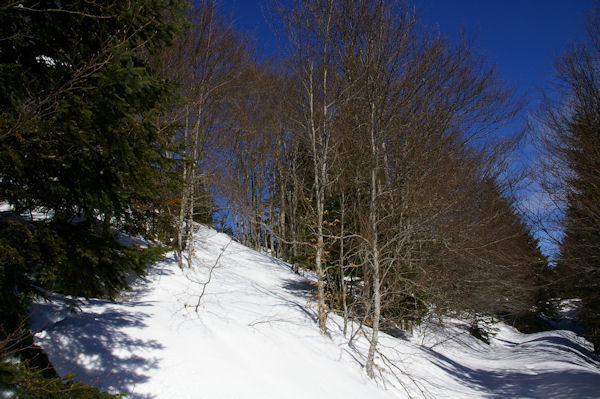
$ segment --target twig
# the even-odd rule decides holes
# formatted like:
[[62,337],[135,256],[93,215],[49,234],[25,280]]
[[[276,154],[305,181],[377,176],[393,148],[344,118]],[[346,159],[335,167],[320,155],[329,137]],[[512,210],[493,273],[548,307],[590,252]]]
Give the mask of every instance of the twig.
[[[413,397],[403,381],[400,379],[398,374],[402,375],[408,378],[419,391],[423,398],[427,398],[431,396],[425,387],[417,381],[414,377],[404,370],[398,366],[378,349],[377,348],[376,352],[388,368],[391,374],[396,380],[404,390],[410,398],[414,398]],[[385,377],[380,373],[382,380],[385,384]]]
[[98,19],[109,19],[115,17],[111,15],[96,15],[83,12],[64,9],[36,9],[28,7],[23,6],[22,4],[17,4],[19,5],[13,7],[13,9],[18,11],[39,12],[43,13],[48,12],[52,12],[69,14],[82,16],[84,17]]
[[214,269],[216,268],[222,256],[226,250],[233,240],[231,238],[230,241],[223,247],[214,264],[210,267],[209,272],[208,280],[207,281],[203,283],[198,283],[202,285],[202,291],[199,296],[198,299],[197,303],[195,306],[195,312],[197,313],[202,299],[205,293],[206,289],[206,288],[211,281],[212,279]]

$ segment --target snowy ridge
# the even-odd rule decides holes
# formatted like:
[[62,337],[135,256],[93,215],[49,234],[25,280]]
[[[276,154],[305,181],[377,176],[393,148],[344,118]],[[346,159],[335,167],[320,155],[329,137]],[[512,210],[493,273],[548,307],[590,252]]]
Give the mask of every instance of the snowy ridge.
[[526,335],[500,323],[498,333],[489,346],[467,335],[465,323],[450,319],[444,329],[434,325],[426,325],[407,340],[382,334],[381,355],[378,359],[382,377],[376,381],[370,380],[361,368],[369,345],[366,339],[358,334],[351,347],[342,333],[341,318],[330,314],[327,336],[320,335],[311,306],[311,280],[292,273],[288,264],[242,246],[227,236],[204,227],[195,237],[194,267],[181,272],[173,255],[151,269],[146,279],[137,282],[132,293],[122,302],[91,300],[77,314],[65,314],[58,303],[40,303],[35,306],[32,318],[38,343],[44,348],[60,374],[75,372],[80,380],[89,382],[111,392],[123,392],[134,398],[399,398],[410,396],[440,398],[575,398],[600,398],[600,365],[591,353],[591,345],[571,332],[559,331]]

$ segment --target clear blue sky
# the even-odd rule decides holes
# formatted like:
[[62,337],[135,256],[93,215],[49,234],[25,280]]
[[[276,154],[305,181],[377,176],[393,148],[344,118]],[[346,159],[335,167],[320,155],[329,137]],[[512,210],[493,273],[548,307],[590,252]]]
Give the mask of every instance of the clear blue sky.
[[[417,0],[415,4],[417,12],[425,24],[453,40],[457,39],[462,28],[473,44],[475,48],[497,66],[499,76],[521,94],[535,103],[540,91],[551,77],[554,56],[563,52],[568,42],[583,40],[585,35],[584,23],[586,14],[594,8],[594,0]],[[254,34],[257,46],[263,53],[271,54],[278,50],[276,41],[263,16],[262,7],[264,0],[216,0],[225,15],[231,15],[237,28],[242,31]]]
[[594,0],[505,0],[501,1],[475,0],[457,0],[451,1],[421,0],[416,4],[426,24],[439,28],[442,33],[451,38],[457,39],[459,30],[463,28],[468,37],[474,41],[475,48],[485,55],[497,67],[499,75],[522,94],[534,101],[539,97],[539,91],[551,79],[554,56],[562,53],[569,42],[585,40],[585,17],[594,7]]

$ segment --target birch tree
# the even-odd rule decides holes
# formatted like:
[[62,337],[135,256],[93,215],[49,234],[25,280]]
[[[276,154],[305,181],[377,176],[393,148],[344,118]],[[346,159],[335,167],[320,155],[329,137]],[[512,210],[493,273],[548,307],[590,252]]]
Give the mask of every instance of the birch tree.
[[181,164],[180,171],[184,184],[178,201],[177,230],[176,246],[178,251],[179,266],[183,268],[183,251],[188,248],[188,265],[191,261],[192,251],[193,223],[200,213],[210,212],[212,199],[207,192],[209,184],[208,177],[210,161],[209,157],[213,154],[220,123],[226,116],[227,103],[231,100],[232,89],[241,75],[242,66],[248,57],[248,48],[244,43],[233,31],[229,23],[218,12],[214,1],[208,0],[195,4],[192,9],[191,30],[177,40],[172,48],[166,49],[157,62],[161,64],[164,73],[182,83],[182,104],[170,113],[171,123],[178,123],[181,128],[176,143],[184,149],[176,155]]
[[279,8],[279,14],[284,26],[284,30],[289,46],[289,66],[300,87],[297,105],[302,111],[296,121],[299,133],[304,141],[312,160],[312,187],[308,205],[311,209],[314,219],[308,221],[308,227],[312,229],[314,234],[311,245],[314,250],[314,262],[317,279],[317,306],[319,327],[324,334],[326,332],[327,308],[325,301],[325,265],[324,236],[325,195],[327,187],[331,184],[329,170],[335,151],[332,138],[332,128],[335,117],[335,111],[341,95],[341,90],[335,74],[335,41],[332,21],[335,11],[336,1],[330,0],[308,1],[300,0],[295,2],[288,8]]

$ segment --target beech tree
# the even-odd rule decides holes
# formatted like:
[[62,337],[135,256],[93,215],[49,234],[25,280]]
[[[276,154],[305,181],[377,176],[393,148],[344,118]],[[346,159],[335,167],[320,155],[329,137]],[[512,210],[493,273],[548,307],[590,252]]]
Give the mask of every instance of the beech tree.
[[180,266],[183,267],[184,249],[188,250],[188,258],[193,255],[192,239],[194,222],[211,223],[214,206],[212,196],[207,192],[212,185],[208,177],[213,173],[211,160],[219,146],[218,136],[224,131],[220,124],[227,120],[227,110],[232,99],[232,90],[239,82],[243,64],[248,59],[248,50],[241,38],[234,33],[232,27],[218,11],[215,1],[207,0],[194,4],[190,10],[191,29],[184,35],[178,37],[173,46],[165,48],[162,53],[153,60],[160,68],[163,74],[181,84],[181,95],[180,104],[165,115],[166,124],[178,127],[178,134],[173,138],[174,144],[182,148],[176,152],[176,159],[179,164],[178,170],[183,180],[183,188],[180,194],[171,202],[177,206],[176,227],[177,231],[176,244]]
[[[418,30],[413,11],[400,2],[361,2],[352,5],[341,1],[336,4],[333,24],[338,40],[337,54],[345,101],[338,103],[339,147],[349,152],[353,165],[339,165],[343,170],[342,175],[354,182],[356,204],[353,258],[355,264],[363,265],[364,293],[363,320],[371,327],[369,339],[371,344],[366,363],[367,373],[373,377],[379,330],[382,324],[408,326],[411,320],[419,320],[432,305],[441,311],[454,293],[483,292],[498,289],[493,298],[499,303],[518,296],[509,286],[522,287],[538,262],[536,248],[528,246],[529,236],[513,210],[506,202],[509,192],[495,190],[501,184],[499,171],[513,144],[513,139],[491,139],[491,135],[519,110],[491,70],[463,44],[454,48],[438,37],[429,37]],[[501,254],[507,243],[525,242],[517,258],[501,263]],[[467,309],[492,314],[500,308],[491,306]],[[464,259],[454,268],[443,259]],[[507,270],[508,280],[496,279],[501,270]],[[527,309],[531,301],[523,300],[519,309]],[[462,309],[458,300],[451,306],[454,311]]]
[[310,242],[314,252],[314,262],[317,279],[317,304],[319,327],[322,332],[326,332],[327,307],[325,299],[325,251],[324,247],[325,197],[326,189],[332,182],[330,170],[335,149],[332,137],[332,129],[336,108],[343,92],[335,74],[335,35],[333,20],[337,5],[334,0],[312,1],[301,1],[293,2],[289,8],[279,8],[279,12],[289,46],[289,66],[301,89],[297,92],[299,96],[296,103],[300,110],[295,131],[304,141],[312,162],[312,186],[307,205],[311,210],[312,216],[305,225],[314,232]]
[[366,201],[363,209],[367,216],[361,223],[360,235],[364,239],[365,249],[364,263],[371,287],[368,305],[371,331],[370,344],[366,365],[367,375],[374,377],[374,361],[380,325],[382,301],[382,278],[390,258],[385,256],[385,248],[390,246],[393,240],[384,241],[384,221],[393,216],[393,210],[388,206],[392,188],[389,175],[390,169],[386,152],[386,142],[389,143],[393,120],[399,110],[402,81],[402,63],[412,58],[411,50],[413,37],[411,15],[388,4],[365,2],[356,8],[340,6],[340,18],[336,21],[343,41],[343,70],[355,93],[350,100],[354,113],[353,132],[360,147],[369,149],[364,152],[362,168],[366,174],[357,178],[364,181]]
[[366,361],[366,372],[374,378],[379,330],[410,329],[426,316],[462,312],[474,317],[505,313],[518,314],[531,307],[536,288],[527,284],[545,261],[515,209],[505,168],[518,138],[494,134],[518,111],[518,105],[483,59],[472,52],[465,41],[453,46],[439,36],[422,31],[412,8],[400,1],[389,2],[336,0],[298,1],[277,8],[285,53],[281,64],[248,62],[226,118],[222,160],[227,158],[218,179],[220,190],[232,212],[233,231],[241,241],[316,270],[315,297],[319,329],[326,331],[328,311],[343,311],[346,326],[361,326],[349,336],[364,333],[371,345]]

